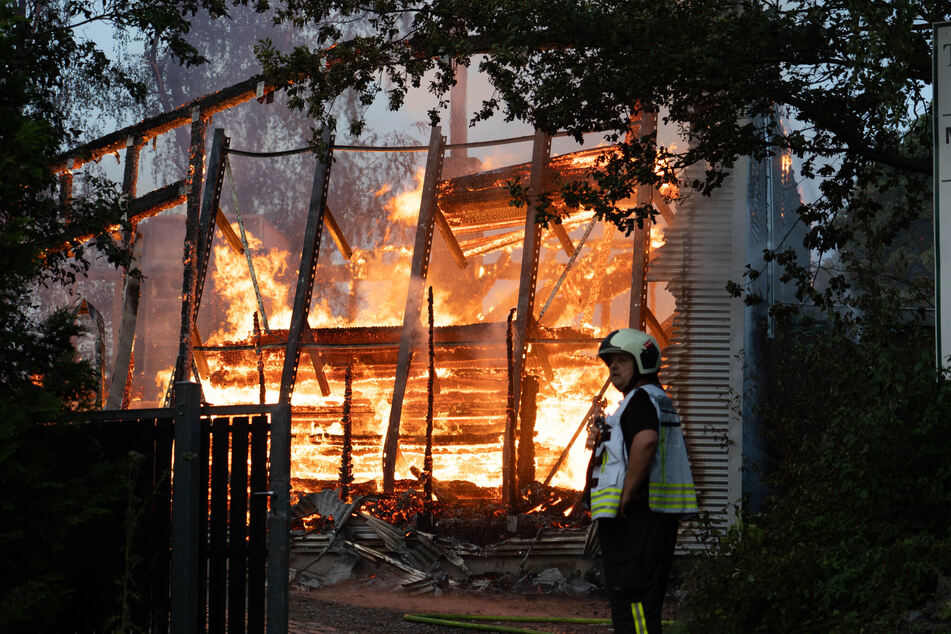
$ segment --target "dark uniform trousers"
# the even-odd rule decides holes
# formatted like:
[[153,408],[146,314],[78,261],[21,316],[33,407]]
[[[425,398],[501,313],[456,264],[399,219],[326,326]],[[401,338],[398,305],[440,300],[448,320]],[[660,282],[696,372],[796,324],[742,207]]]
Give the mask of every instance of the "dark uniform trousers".
[[646,497],[628,506],[625,518],[597,519],[598,538],[600,543],[604,576],[607,587],[615,633],[661,634],[661,612],[671,568],[679,521],[678,515],[657,513],[649,509]]

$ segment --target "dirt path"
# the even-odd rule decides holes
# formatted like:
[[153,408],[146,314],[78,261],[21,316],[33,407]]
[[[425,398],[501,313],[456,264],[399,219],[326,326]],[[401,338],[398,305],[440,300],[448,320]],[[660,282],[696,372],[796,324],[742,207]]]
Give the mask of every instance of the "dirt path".
[[[597,594],[582,596],[551,594],[507,594],[487,592],[445,592],[439,597],[429,594],[414,596],[354,581],[306,591],[296,590],[291,593],[290,618],[290,633],[295,634],[334,632],[372,633],[376,632],[437,633],[470,632],[474,630],[413,623],[403,619],[404,614],[435,613],[524,616],[542,615],[546,616],[608,618],[607,600]],[[570,634],[586,632],[610,632],[610,627],[599,625],[511,623],[508,625],[543,631]]]

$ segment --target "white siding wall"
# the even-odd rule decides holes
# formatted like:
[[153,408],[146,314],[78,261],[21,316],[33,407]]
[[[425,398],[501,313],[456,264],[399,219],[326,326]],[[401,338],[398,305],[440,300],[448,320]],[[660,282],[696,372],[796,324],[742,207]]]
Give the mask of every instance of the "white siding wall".
[[[746,257],[747,162],[740,161],[736,173],[710,198],[694,193],[679,203],[676,223],[665,230],[665,242],[649,273],[650,281],[666,282],[677,303],[670,346],[666,350],[662,381],[668,386],[684,425],[702,509],[709,512],[718,527],[725,528],[732,520],[741,496],[742,434],[742,348],[744,328],[742,302],[731,298],[726,291],[727,280],[740,281]],[[684,533],[680,544],[688,547],[696,541],[691,533]]]

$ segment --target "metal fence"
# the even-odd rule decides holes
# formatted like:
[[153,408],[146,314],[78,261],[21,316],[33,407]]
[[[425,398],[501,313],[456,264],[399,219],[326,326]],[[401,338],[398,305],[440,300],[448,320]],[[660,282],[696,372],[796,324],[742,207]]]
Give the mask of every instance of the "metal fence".
[[[197,384],[178,383],[174,408],[93,412],[74,432],[94,441],[108,461],[136,457],[130,484],[135,511],[135,524],[77,536],[76,546],[94,550],[101,565],[92,572],[87,587],[77,589],[85,607],[79,631],[101,631],[106,618],[120,610],[115,601],[102,598],[103,588],[114,594],[118,574],[136,591],[123,598],[122,613],[130,613],[134,628],[154,632],[283,632],[287,630],[289,534],[290,411],[288,405],[202,406]],[[85,468],[83,456],[73,455],[74,470]],[[70,447],[63,447],[64,458],[71,455]]]

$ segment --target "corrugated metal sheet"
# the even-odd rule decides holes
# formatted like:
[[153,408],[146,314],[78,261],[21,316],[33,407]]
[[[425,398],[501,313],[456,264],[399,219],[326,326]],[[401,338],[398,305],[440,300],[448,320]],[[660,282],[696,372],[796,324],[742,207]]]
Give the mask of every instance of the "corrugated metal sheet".
[[[737,181],[731,178],[711,198],[696,194],[680,202],[675,223],[664,231],[665,241],[649,272],[649,281],[664,282],[676,301],[676,313],[673,321],[671,342],[665,351],[665,367],[662,374],[683,422],[702,509],[708,513],[717,527],[725,528],[730,522],[739,499],[739,452],[730,449],[740,423],[740,398],[743,386],[735,383],[742,373],[737,371],[739,343],[733,335],[743,332],[743,312],[725,290],[727,281],[737,279],[736,263],[745,261],[745,195],[737,196]],[[682,549],[698,547],[693,531],[685,531],[680,542]],[[744,221],[736,224],[738,212]]]

